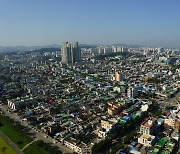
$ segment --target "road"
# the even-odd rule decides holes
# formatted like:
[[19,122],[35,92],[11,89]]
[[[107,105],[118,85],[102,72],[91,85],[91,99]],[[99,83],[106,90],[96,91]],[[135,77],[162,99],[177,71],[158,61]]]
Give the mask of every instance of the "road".
[[180,104],[180,92],[178,93],[173,97],[168,99],[169,100],[161,101],[157,100],[157,103],[158,101],[160,105],[165,108],[167,106],[178,106],[178,101]]
[[177,105],[177,102],[180,101],[180,92],[178,93],[173,97],[168,100],[168,102],[173,103],[171,104]]
[[36,141],[38,140],[36,139],[35,139],[29,143],[22,148],[21,150],[23,151],[24,150],[30,145]]
[[37,131],[29,125],[28,124],[28,123],[24,121],[22,122],[21,118],[14,113],[11,113],[7,111],[7,107],[3,105],[0,105],[1,110],[3,111],[5,115],[17,122],[18,122],[22,125],[29,129],[29,133],[33,134],[32,138],[33,137],[34,137],[40,140],[42,140],[46,143],[49,143],[59,148],[59,151],[60,149],[63,153],[67,154],[68,153],[72,153],[74,152],[70,149],[66,147],[59,143],[54,143],[54,139],[53,139],[50,137],[46,138],[45,136],[47,136],[47,134],[40,132]]

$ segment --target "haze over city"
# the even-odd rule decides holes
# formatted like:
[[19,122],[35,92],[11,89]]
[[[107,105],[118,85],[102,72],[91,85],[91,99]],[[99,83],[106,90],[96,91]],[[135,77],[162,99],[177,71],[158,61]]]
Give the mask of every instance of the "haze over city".
[[180,0],[175,0],[0,0],[0,154],[180,154]]
[[65,41],[77,41],[86,44],[104,44],[106,45],[116,43],[136,44],[151,47],[157,47],[180,48],[180,43],[179,39],[180,33],[180,1],[176,0],[152,0],[148,1],[140,0],[129,0],[125,1],[121,0],[93,0],[89,1],[79,0],[76,1],[72,0],[69,1],[65,0],[33,0],[29,1],[19,0],[2,0],[0,3],[0,46],[8,46],[25,45],[27,46],[38,45],[61,44]]

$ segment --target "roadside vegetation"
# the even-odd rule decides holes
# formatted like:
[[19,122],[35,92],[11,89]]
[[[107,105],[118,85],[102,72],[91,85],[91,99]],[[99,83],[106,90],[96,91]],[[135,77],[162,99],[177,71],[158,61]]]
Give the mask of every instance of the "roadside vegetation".
[[33,143],[27,147],[24,151],[25,154],[59,154],[63,153],[61,151],[56,149],[56,147],[54,147],[52,148],[49,144],[45,143],[42,141],[37,141]]

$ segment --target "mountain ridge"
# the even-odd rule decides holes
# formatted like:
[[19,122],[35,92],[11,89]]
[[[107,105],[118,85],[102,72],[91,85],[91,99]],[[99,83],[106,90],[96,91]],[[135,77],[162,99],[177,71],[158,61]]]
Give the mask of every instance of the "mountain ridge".
[[[60,48],[61,46],[62,45],[55,44],[51,44],[49,45],[33,46],[26,46],[22,45],[12,46],[0,46],[0,52],[20,52],[31,51],[40,49],[45,48]],[[117,44],[106,45],[109,46],[122,46],[132,48],[138,48],[143,46],[137,45],[131,45],[125,44],[115,43]],[[96,45],[94,44],[79,44],[80,47],[94,48],[101,45],[98,44]]]

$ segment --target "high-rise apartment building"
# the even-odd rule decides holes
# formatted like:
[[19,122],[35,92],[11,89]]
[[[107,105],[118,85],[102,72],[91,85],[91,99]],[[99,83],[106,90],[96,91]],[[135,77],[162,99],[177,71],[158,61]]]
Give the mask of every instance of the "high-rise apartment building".
[[112,46],[112,51],[115,52],[128,52],[129,49],[127,47],[117,46]]
[[78,47],[78,42],[70,44],[71,43],[65,42],[64,43],[64,44],[61,51],[62,51],[62,63],[65,64],[79,62],[81,62],[81,51],[79,45]]
[[81,62],[81,51],[79,45],[78,47],[78,42],[76,42],[70,45],[73,46],[71,48],[73,55],[72,53],[73,57],[73,63],[77,62]]

